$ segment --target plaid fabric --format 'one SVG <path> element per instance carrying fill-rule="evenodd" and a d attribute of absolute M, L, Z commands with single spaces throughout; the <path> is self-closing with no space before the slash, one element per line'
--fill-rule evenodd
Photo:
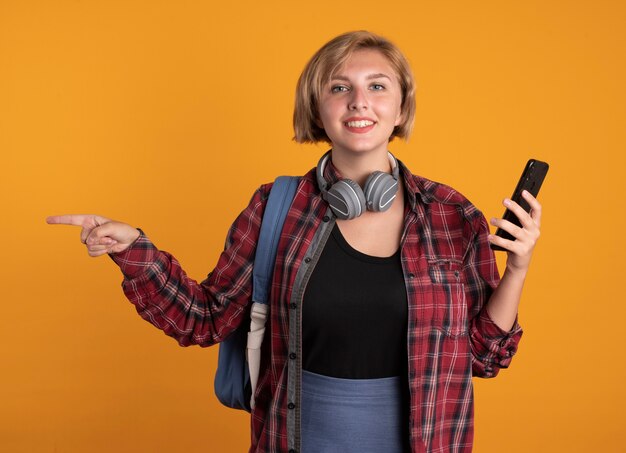
<path fill-rule="evenodd" d="M 460 194 L 447 186 L 413 175 L 401 164 L 406 194 L 406 212 L 401 254 L 409 305 L 408 347 L 410 402 L 410 441 L 413 452 L 471 452 L 473 440 L 473 403 L 472 376 L 492 377 L 508 366 L 523 332 L 517 322 L 510 332 L 504 332 L 490 319 L 484 305 L 499 282 L 498 270 L 487 240 L 488 226 L 484 216 Z M 123 290 L 143 318 L 174 338 L 183 346 L 194 344 L 209 346 L 226 338 L 247 316 L 251 294 L 252 267 L 263 211 L 272 184 L 260 186 L 230 229 L 225 247 L 214 270 L 200 284 L 189 278 L 173 256 L 157 249 L 144 234 L 126 251 L 111 256 L 124 273 Z M 306 256 L 310 256 L 312 239 L 321 222 L 335 221 L 326 217 L 327 205 L 321 198 L 313 169 L 302 178 L 281 237 L 272 287 L 269 328 L 263 345 L 261 371 L 251 423 L 252 440 L 250 452 L 287 452 L 294 443 L 288 441 L 287 414 L 294 407 L 287 399 L 287 362 L 289 358 L 289 311 L 298 308 L 290 301 L 297 271 Z M 327 165 L 326 180 L 335 181 L 340 177 L 333 165 Z"/>

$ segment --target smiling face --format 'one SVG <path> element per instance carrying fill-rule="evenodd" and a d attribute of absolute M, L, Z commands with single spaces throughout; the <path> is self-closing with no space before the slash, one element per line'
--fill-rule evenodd
<path fill-rule="evenodd" d="M 386 152 L 390 137 L 395 127 L 401 123 L 402 117 L 401 107 L 402 94 L 397 75 L 386 57 L 379 51 L 372 49 L 363 49 L 354 52 L 346 62 L 323 88 L 319 100 L 319 121 L 331 141 L 334 152 Z"/>

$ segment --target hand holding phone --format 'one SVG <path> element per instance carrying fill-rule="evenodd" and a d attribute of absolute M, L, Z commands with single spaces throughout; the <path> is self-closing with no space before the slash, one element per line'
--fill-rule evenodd
<path fill-rule="evenodd" d="M 522 192 L 525 190 L 535 197 L 538 195 L 541 186 L 546 176 L 549 166 L 547 163 L 533 159 L 530 159 L 527 163 L 513 194 L 511 200 L 515 201 L 523 209 L 528 213 L 531 209 L 527 201 L 522 196 Z M 522 226 L 517 216 L 507 208 L 502 218 L 522 228 Z M 516 240 L 512 235 L 500 228 L 498 228 L 495 235 L 512 241 Z M 492 243 L 490 246 L 493 250 L 503 251 L 507 250 Z"/>

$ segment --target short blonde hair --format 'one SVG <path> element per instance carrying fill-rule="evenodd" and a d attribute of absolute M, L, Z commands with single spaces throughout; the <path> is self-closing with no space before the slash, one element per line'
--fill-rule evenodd
<path fill-rule="evenodd" d="M 314 54 L 305 67 L 297 83 L 293 123 L 295 135 L 294 140 L 299 143 L 316 143 L 322 141 L 330 143 L 330 139 L 323 128 L 319 126 L 319 102 L 322 90 L 332 77 L 344 64 L 356 50 L 371 49 L 379 51 L 386 57 L 396 73 L 401 89 L 402 96 L 401 105 L 402 119 L 401 124 L 395 127 L 389 139 L 396 137 L 407 139 L 412 131 L 415 112 L 415 84 L 410 67 L 405 57 L 395 45 L 383 37 L 367 31 L 353 31 L 338 36 L 327 43 Z"/>

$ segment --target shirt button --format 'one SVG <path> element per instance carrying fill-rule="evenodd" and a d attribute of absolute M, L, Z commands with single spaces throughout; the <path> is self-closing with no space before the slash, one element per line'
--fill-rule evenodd
<path fill-rule="evenodd" d="M 415 274 L 413 273 L 409 273 L 408 276 L 410 279 L 414 279 L 415 278 Z"/>
<path fill-rule="evenodd" d="M 330 218 L 329 216 L 324 216 L 322 220 L 324 221 L 322 222 L 327 222 L 331 219 Z"/>
<path fill-rule="evenodd" d="M 295 404 L 293 403 L 289 403 L 288 405 L 288 409 L 293 410 L 295 408 Z"/>
<path fill-rule="evenodd" d="M 311 258 L 309 257 L 307 257 L 304 259 L 305 263 L 309 263 L 311 260 Z"/>
<path fill-rule="evenodd" d="M 459 271 L 455 271 L 454 274 L 456 278 L 458 278 L 460 274 Z"/>
<path fill-rule="evenodd" d="M 295 309 L 297 308 L 297 304 L 295 303 L 290 303 L 289 306 L 290 309 Z"/>
<path fill-rule="evenodd" d="M 295 360 L 297 356 L 295 352 L 294 354 L 293 352 L 289 354 L 289 358 L 293 360 Z"/>

